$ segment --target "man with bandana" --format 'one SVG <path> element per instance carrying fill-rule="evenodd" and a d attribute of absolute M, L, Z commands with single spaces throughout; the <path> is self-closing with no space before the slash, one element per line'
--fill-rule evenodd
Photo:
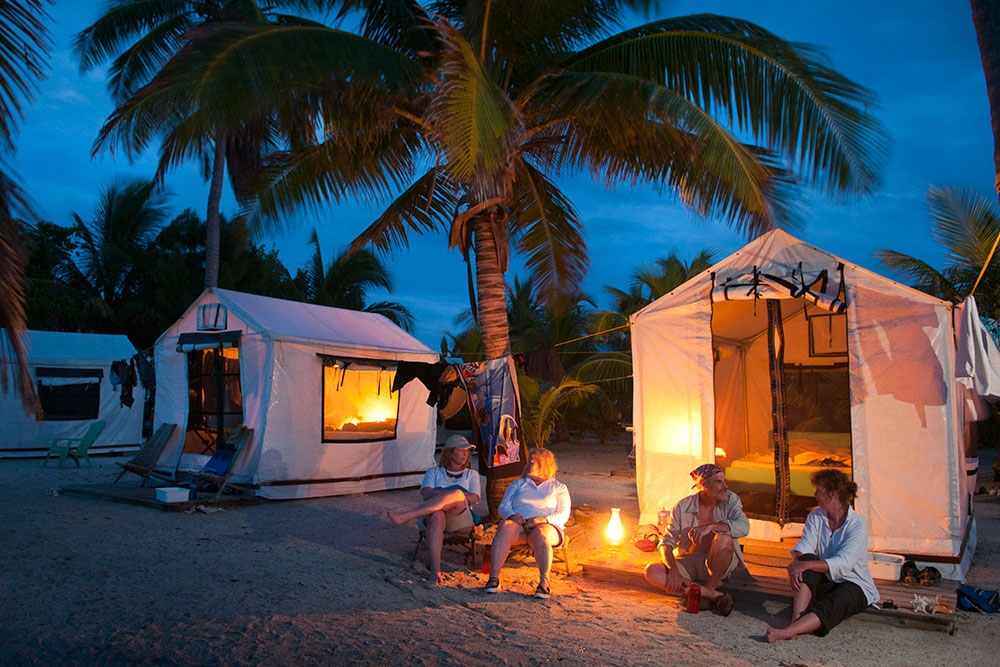
<path fill-rule="evenodd" d="M 691 583 L 699 583 L 701 597 L 709 601 L 712 608 L 720 615 L 727 616 L 732 612 L 734 601 L 731 594 L 719 590 L 719 585 L 736 571 L 747 572 L 737 540 L 749 534 L 750 525 L 739 497 L 728 489 L 723 468 L 714 464 L 704 464 L 690 473 L 697 492 L 680 500 L 674 507 L 659 544 L 660 562 L 650 563 L 645 570 L 645 578 L 652 585 L 674 595 L 686 594 Z"/>

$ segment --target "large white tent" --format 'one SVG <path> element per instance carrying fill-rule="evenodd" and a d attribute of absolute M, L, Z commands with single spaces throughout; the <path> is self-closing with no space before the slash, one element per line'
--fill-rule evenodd
<path fill-rule="evenodd" d="M 398 391 L 389 391 L 399 364 L 435 364 L 440 356 L 381 315 L 276 299 L 221 289 L 209 289 L 157 340 L 155 353 L 157 388 L 155 422 L 180 425 L 159 461 L 161 470 L 197 469 L 213 446 L 220 415 L 225 429 L 243 425 L 255 431 L 248 450 L 240 457 L 232 481 L 253 486 L 266 498 L 318 497 L 416 486 L 432 463 L 436 436 L 436 411 L 427 401 L 428 391 L 421 382 L 409 382 Z"/>
<path fill-rule="evenodd" d="M 689 471 L 707 461 L 725 466 L 730 488 L 740 494 L 754 527 L 751 537 L 774 540 L 790 533 L 814 504 L 809 476 L 816 470 L 835 468 L 850 474 L 860 489 L 855 508 L 867 521 L 870 550 L 953 564 L 958 577 L 964 574 L 976 544 L 969 469 L 975 467 L 975 445 L 967 436 L 969 423 L 987 417 L 982 395 L 994 400 L 997 352 L 974 313 L 974 302 L 956 307 L 851 264 L 778 230 L 765 234 L 631 317 L 634 374 L 634 430 L 641 523 L 654 523 L 658 510 L 693 492 Z"/>
<path fill-rule="evenodd" d="M 0 422 L 3 426 L 3 439 L 0 445 L 0 457 L 24 457 L 46 455 L 55 437 L 77 438 L 82 436 L 95 421 L 102 420 L 107 424 L 92 446 L 90 454 L 119 453 L 135 449 L 141 441 L 145 393 L 141 386 L 135 387 L 132 395 L 134 402 L 129 406 L 122 403 L 122 385 L 113 381 L 112 364 L 116 362 L 130 362 L 137 351 L 126 336 L 115 335 L 36 331 L 29 331 L 26 343 L 30 370 L 46 411 L 42 421 L 26 415 L 19 396 L 14 391 L 0 392 Z M 8 346 L 6 330 L 0 330 L 0 345 Z"/>

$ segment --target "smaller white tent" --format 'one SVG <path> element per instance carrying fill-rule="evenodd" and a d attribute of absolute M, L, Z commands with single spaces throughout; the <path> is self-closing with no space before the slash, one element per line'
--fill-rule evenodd
<path fill-rule="evenodd" d="M 43 456 L 48 452 L 54 437 L 82 437 L 94 421 L 104 420 L 107 424 L 90 449 L 91 454 L 116 453 L 134 450 L 142 440 L 142 428 L 145 392 L 140 384 L 134 387 L 132 393 L 134 401 L 130 407 L 122 403 L 122 386 L 113 383 L 112 364 L 120 361 L 129 362 L 137 351 L 126 336 L 113 335 L 36 331 L 29 331 L 26 343 L 30 370 L 45 410 L 44 418 L 40 421 L 25 414 L 19 395 L 12 391 L 0 392 L 0 422 L 3 426 L 3 439 L 0 445 L 0 456 L 7 457 Z M 8 346 L 6 330 L 0 330 L 0 344 Z"/>
<path fill-rule="evenodd" d="M 180 425 L 159 461 L 161 469 L 197 470 L 213 445 L 220 413 L 226 429 L 242 425 L 255 431 L 249 446 L 239 458 L 231 481 L 256 488 L 259 496 L 276 499 L 328 496 L 416 486 L 433 461 L 436 432 L 436 409 L 427 403 L 429 392 L 421 382 L 409 382 L 397 391 L 389 391 L 400 364 L 433 366 L 440 356 L 381 315 L 264 297 L 216 288 L 205 291 L 157 341 L 155 352 L 157 392 L 154 422 Z"/>
<path fill-rule="evenodd" d="M 634 429 L 641 522 L 653 523 L 660 507 L 669 507 L 691 492 L 690 470 L 707 461 L 724 466 L 731 488 L 741 496 L 758 538 L 776 537 L 802 519 L 813 504 L 810 475 L 817 470 L 836 468 L 851 476 L 859 488 L 855 509 L 866 519 L 871 550 L 908 555 L 918 559 L 954 564 L 959 578 L 968 566 L 976 542 L 969 471 L 975 464 L 975 444 L 967 437 L 969 423 L 986 418 L 982 398 L 993 400 L 999 392 L 997 350 L 974 313 L 974 301 L 956 307 L 868 271 L 776 230 L 763 235 L 631 317 L 634 376 Z"/>

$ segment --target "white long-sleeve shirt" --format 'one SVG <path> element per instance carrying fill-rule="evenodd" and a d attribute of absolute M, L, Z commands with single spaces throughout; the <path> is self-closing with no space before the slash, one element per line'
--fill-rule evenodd
<path fill-rule="evenodd" d="M 829 518 L 826 512 L 819 508 L 813 509 L 807 517 L 802 536 L 792 551 L 804 554 L 814 554 L 826 562 L 829 568 L 828 578 L 832 581 L 838 583 L 849 581 L 858 585 L 864 592 L 869 604 L 877 602 L 880 597 L 871 575 L 868 564 L 867 531 L 865 521 L 849 506 L 847 516 L 843 525 L 835 531 L 830 531 Z"/>
<path fill-rule="evenodd" d="M 545 518 L 549 524 L 557 525 L 561 531 L 570 517 L 571 507 L 570 495 L 566 485 L 553 478 L 536 485 L 534 481 L 526 477 L 515 480 L 508 486 L 498 509 L 501 518 L 506 519 L 515 514 L 519 514 L 526 519 Z"/>

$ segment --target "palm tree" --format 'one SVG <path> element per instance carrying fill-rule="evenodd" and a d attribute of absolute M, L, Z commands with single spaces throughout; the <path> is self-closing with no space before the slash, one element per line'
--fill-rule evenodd
<path fill-rule="evenodd" d="M 211 76 L 221 80 L 252 56 L 259 70 L 263 53 L 279 59 L 292 47 L 317 55 L 308 64 L 331 73 L 331 80 L 309 90 L 322 140 L 274 156 L 270 182 L 259 198 L 260 224 L 273 225 L 303 207 L 352 198 L 395 197 L 383 213 L 352 245 L 351 250 L 370 244 L 382 252 L 406 246 L 410 234 L 444 230 L 450 246 L 475 259 L 477 321 L 482 330 L 487 359 L 510 351 L 503 281 L 511 249 L 523 255 L 532 280 L 547 294 L 579 285 L 589 263 L 579 215 L 553 178 L 584 170 L 603 184 L 649 185 L 675 193 L 698 212 L 716 215 L 751 235 L 794 220 L 795 177 L 834 194 L 872 192 L 885 146 L 884 133 L 864 110 L 870 93 L 827 67 L 813 49 L 788 43 L 747 21 L 707 15 L 660 20 L 607 37 L 627 8 L 643 2 L 538 0 L 528 4 L 515 0 L 474 3 L 443 0 L 426 9 L 418 2 L 343 2 L 344 11 L 361 8 L 361 35 L 399 54 L 415 73 L 402 89 L 364 78 L 336 79 L 344 49 L 318 48 L 343 41 L 344 33 L 257 28 L 234 32 L 226 48 L 211 55 Z M 301 87 L 287 97 L 306 98 Z"/>
<path fill-rule="evenodd" d="M 932 237 L 945 251 L 944 266 L 939 270 L 924 261 L 893 250 L 883 249 L 876 252 L 874 256 L 889 268 L 897 272 L 915 288 L 942 299 L 958 304 L 970 294 L 980 272 L 990 256 L 992 247 L 1000 232 L 1000 219 L 995 208 L 986 197 L 972 191 L 941 188 L 932 188 L 927 195 L 932 221 Z M 981 315 L 995 319 L 1000 315 L 1000 260 L 993 258 L 976 289 L 977 305 Z"/>
<path fill-rule="evenodd" d="M 24 280 L 27 258 L 18 233 L 15 216 L 34 217 L 28 198 L 19 185 L 17 176 L 9 170 L 3 159 L 15 151 L 14 138 L 21 115 L 22 101 L 30 101 L 37 81 L 42 78 L 49 47 L 46 6 L 51 3 L 46 0 L 12 0 L 5 3 L 0 15 L 0 291 L 4 296 L 0 301 L 0 330 L 8 333 L 0 343 L 0 390 L 6 392 L 11 385 L 21 398 L 25 410 L 30 414 L 39 414 L 41 409 L 29 369 L 23 338 L 26 331 L 25 287 Z"/>
<path fill-rule="evenodd" d="M 408 332 L 413 332 L 416 320 L 406 307 L 396 302 L 384 301 L 368 303 L 368 290 L 381 288 L 392 292 L 392 282 L 386 265 L 369 250 L 361 250 L 352 254 L 341 253 L 328 264 L 324 264 L 317 233 L 314 229 L 310 241 L 315 249 L 306 268 L 298 271 L 295 282 L 306 301 L 321 305 L 381 314 Z"/>
<path fill-rule="evenodd" d="M 145 310 L 153 306 L 142 301 L 140 291 L 144 273 L 143 256 L 167 219 L 167 200 L 169 195 L 158 187 L 157 183 L 138 178 L 131 178 L 113 182 L 102 191 L 91 219 L 85 220 L 77 213 L 72 213 L 74 237 L 78 245 L 74 259 L 59 278 L 66 284 L 77 289 L 81 297 L 91 330 L 117 333 L 127 330 L 128 321 L 144 319 Z"/>
<path fill-rule="evenodd" d="M 220 209 L 226 169 L 237 201 L 247 200 L 263 155 L 277 146 L 274 119 L 266 113 L 250 113 L 249 107 L 233 100 L 204 98 L 200 110 L 185 106 L 181 99 L 171 99 L 169 95 L 190 96 L 191 91 L 172 89 L 170 95 L 162 94 L 176 72 L 198 67 L 193 58 L 218 31 L 239 24 L 313 25 L 311 21 L 276 12 L 283 7 L 306 11 L 327 4 L 320 1 L 299 0 L 259 2 L 252 0 L 233 0 L 225 2 L 204 2 L 196 0 L 166 0 L 162 2 L 141 2 L 134 0 L 111 0 L 102 17 L 75 37 L 74 46 L 80 58 L 81 70 L 86 71 L 112 59 L 108 90 L 118 106 L 102 127 L 93 147 L 94 154 L 120 146 L 130 158 L 145 151 L 154 137 L 163 136 L 157 178 L 162 180 L 167 171 L 192 157 L 201 163 L 203 177 L 210 182 L 206 215 L 207 231 L 204 287 L 209 288 L 218 285 L 220 249 Z M 223 111 L 227 108 L 238 110 L 237 117 Z"/>
<path fill-rule="evenodd" d="M 1000 195 L 1000 13 L 994 0 L 969 0 L 985 77 L 994 139 L 993 158 L 996 178 L 995 183 L 996 190 Z"/>

